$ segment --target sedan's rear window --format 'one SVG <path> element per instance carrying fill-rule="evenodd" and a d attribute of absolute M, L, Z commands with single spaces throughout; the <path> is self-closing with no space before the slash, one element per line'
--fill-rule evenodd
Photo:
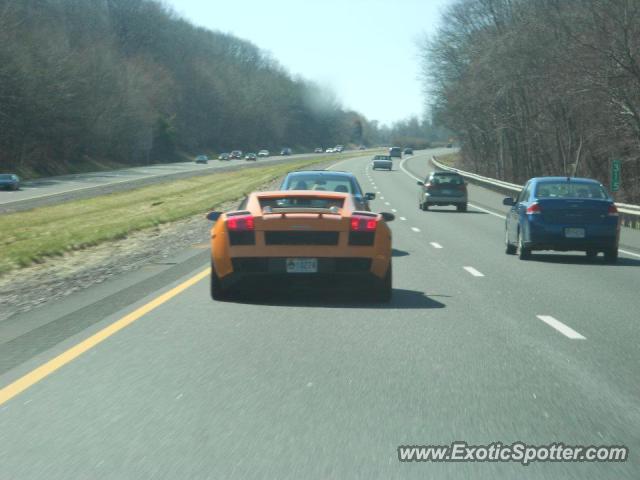
<path fill-rule="evenodd" d="M 344 204 L 344 198 L 332 198 L 308 196 L 300 196 L 282 197 L 259 198 L 260 205 L 263 210 L 267 207 L 274 208 L 308 208 L 329 209 L 333 207 L 342 208 Z"/>
<path fill-rule="evenodd" d="M 609 199 L 608 195 L 602 186 L 597 184 L 591 184 L 564 182 L 545 182 L 536 184 L 535 197 L 540 199 L 545 198 L 579 198 L 602 199 Z"/>
<path fill-rule="evenodd" d="M 316 175 L 310 174 L 308 175 L 296 175 L 288 178 L 284 189 L 289 190 L 302 190 L 325 191 L 332 191 L 352 194 L 356 193 L 356 189 L 350 178 L 346 176 L 342 176 Z"/>
<path fill-rule="evenodd" d="M 438 185 L 441 184 L 460 185 L 464 184 L 464 180 L 462 176 L 458 175 L 434 175 L 431 181 L 431 183 Z"/>

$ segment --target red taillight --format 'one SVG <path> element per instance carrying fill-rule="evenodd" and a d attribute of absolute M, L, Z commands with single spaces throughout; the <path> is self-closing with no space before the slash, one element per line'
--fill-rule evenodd
<path fill-rule="evenodd" d="M 360 216 L 355 216 L 351 218 L 351 231 L 370 232 L 375 231 L 377 227 L 377 219 L 373 218 L 366 217 Z"/>
<path fill-rule="evenodd" d="M 537 203 L 533 203 L 527 208 L 526 213 L 527 214 L 539 214 L 541 213 L 541 209 L 539 204 Z"/>
<path fill-rule="evenodd" d="M 619 216 L 617 208 L 614 203 L 608 206 L 608 215 L 611 216 Z"/>
<path fill-rule="evenodd" d="M 253 216 L 247 215 L 249 216 L 243 216 L 231 217 L 227 219 L 226 223 L 228 231 L 249 231 L 255 229 L 255 224 Z"/>

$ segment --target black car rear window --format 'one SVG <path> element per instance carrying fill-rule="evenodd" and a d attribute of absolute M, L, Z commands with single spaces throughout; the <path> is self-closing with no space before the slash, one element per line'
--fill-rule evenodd
<path fill-rule="evenodd" d="M 595 184 L 579 183 L 573 182 L 560 181 L 556 182 L 541 182 L 536 185 L 535 198 L 579 198 L 600 199 L 604 200 L 609 198 L 608 194 L 601 185 Z"/>
<path fill-rule="evenodd" d="M 464 182 L 463 177 L 459 175 L 443 174 L 434 175 L 431 181 L 434 184 L 441 184 L 462 185 Z"/>
<path fill-rule="evenodd" d="M 292 175 L 286 178 L 285 182 L 282 189 L 287 190 L 302 190 L 325 191 L 333 191 L 354 194 L 358 194 L 359 191 L 351 177 L 344 175 L 321 175 L 311 173 L 307 174 L 302 174 Z"/>
<path fill-rule="evenodd" d="M 344 204 L 344 198 L 331 198 L 308 196 L 298 196 L 288 197 L 284 196 L 282 197 L 259 198 L 259 202 L 262 209 L 266 207 L 277 208 L 295 208 L 293 207 L 309 208 L 328 209 L 332 207 L 342 208 Z"/>

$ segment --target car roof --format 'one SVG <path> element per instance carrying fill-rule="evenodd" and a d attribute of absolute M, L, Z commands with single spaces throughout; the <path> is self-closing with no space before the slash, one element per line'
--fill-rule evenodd
<path fill-rule="evenodd" d="M 293 171 L 288 173 L 287 176 L 291 175 L 292 176 L 302 175 L 307 174 L 313 174 L 321 176 L 335 176 L 356 177 L 353 173 L 345 171 L 336 171 L 330 170 L 332 171 L 322 170 L 302 170 L 298 171 Z"/>
<path fill-rule="evenodd" d="M 431 175 L 453 175 L 462 176 L 461 174 L 457 172 L 443 171 L 434 171 L 436 172 L 432 172 Z"/>
<path fill-rule="evenodd" d="M 572 183 L 591 184 L 595 184 L 599 185 L 602 183 L 597 180 L 588 178 L 574 177 L 550 176 L 548 177 L 535 177 L 530 180 L 531 182 L 540 183 L 548 183 L 555 182 L 553 183 L 562 182 Z"/>

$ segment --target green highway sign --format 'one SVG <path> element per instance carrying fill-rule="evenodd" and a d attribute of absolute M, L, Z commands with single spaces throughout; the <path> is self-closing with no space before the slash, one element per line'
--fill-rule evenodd
<path fill-rule="evenodd" d="M 611 190 L 614 192 L 618 191 L 620 187 L 621 175 L 621 160 L 613 160 L 611 170 Z"/>

